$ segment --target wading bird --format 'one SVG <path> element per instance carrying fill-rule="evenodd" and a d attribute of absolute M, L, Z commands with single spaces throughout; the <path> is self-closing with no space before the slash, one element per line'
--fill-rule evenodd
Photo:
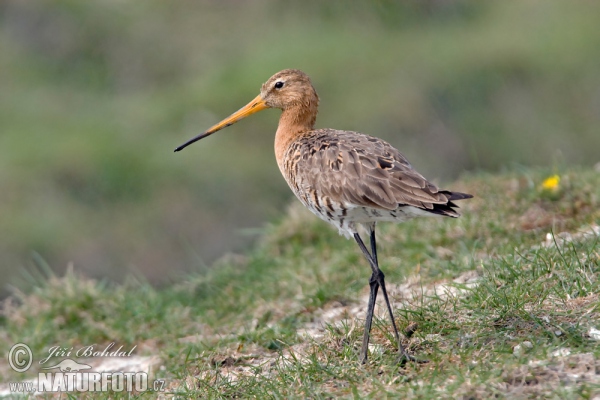
<path fill-rule="evenodd" d="M 319 98 L 308 76 L 300 70 L 288 69 L 277 73 L 262 85 L 259 95 L 244 107 L 198 136 L 176 148 L 176 152 L 252 114 L 268 108 L 278 108 L 282 111 L 275 137 L 275 155 L 280 170 L 291 189 L 301 202 L 315 215 L 338 228 L 340 234 L 354 238 L 371 267 L 370 290 L 362 347 L 359 355 L 361 364 L 367 361 L 368 345 L 376 298 L 380 287 L 382 292 L 393 328 L 401 360 L 420 361 L 407 353 L 401 342 L 384 281 L 384 275 L 378 265 L 375 234 L 376 222 L 402 222 L 416 217 L 437 215 L 441 216 L 458 217 L 453 200 L 470 199 L 472 195 L 439 189 L 416 171 L 402 154 L 388 143 L 378 138 L 355 132 L 330 129 L 314 129 L 318 108 Z M 363 226 L 370 235 L 370 253 L 358 232 L 358 226 Z"/>

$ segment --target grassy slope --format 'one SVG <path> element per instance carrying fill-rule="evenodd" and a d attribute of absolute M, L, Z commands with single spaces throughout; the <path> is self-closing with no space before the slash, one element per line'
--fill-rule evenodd
<path fill-rule="evenodd" d="M 496 176 L 485 174 L 467 177 L 448 187 L 476 194 L 477 198 L 463 204 L 464 216 L 458 220 L 436 219 L 419 220 L 397 226 L 388 224 L 379 228 L 380 260 L 394 298 L 400 329 L 416 322 L 418 330 L 405 342 L 411 351 L 432 361 L 427 364 L 397 365 L 388 322 L 383 314 L 374 329 L 370 364 L 359 367 L 356 357 L 363 329 L 359 317 L 367 291 L 368 267 L 356 247 L 299 207 L 291 207 L 287 217 L 265 229 L 263 241 L 249 255 L 225 257 L 208 273 L 189 276 L 174 286 L 159 291 L 133 279 L 117 287 L 69 275 L 42 280 L 32 293 L 18 293 L 5 304 L 0 327 L 0 352 L 7 353 L 10 343 L 27 342 L 36 354 L 44 354 L 51 345 L 76 346 L 114 342 L 128 346 L 138 345 L 138 354 L 158 355 L 166 369 L 157 371 L 157 375 L 168 379 L 170 390 L 185 396 L 234 397 L 323 398 L 333 396 L 390 396 L 487 398 L 495 394 L 515 396 L 588 396 L 598 391 L 600 349 L 586 333 L 597 324 L 600 262 L 597 239 L 575 235 L 574 241 L 560 246 L 540 246 L 548 232 L 582 232 L 600 221 L 600 173 L 590 170 L 570 169 L 560 171 L 561 181 L 557 192 L 543 192 L 539 185 L 550 172 L 525 170 Z M 2 381 L 24 378 L 2 368 Z M 445 295 L 438 284 L 449 281 L 455 295 Z M 559 349 L 569 349 L 570 356 L 551 355 Z"/>

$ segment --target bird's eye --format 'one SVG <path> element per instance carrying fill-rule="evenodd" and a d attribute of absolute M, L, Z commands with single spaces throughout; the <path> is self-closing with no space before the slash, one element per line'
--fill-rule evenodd
<path fill-rule="evenodd" d="M 283 87 L 284 86 L 284 82 L 282 81 L 277 81 L 274 86 L 275 89 L 279 89 Z"/>

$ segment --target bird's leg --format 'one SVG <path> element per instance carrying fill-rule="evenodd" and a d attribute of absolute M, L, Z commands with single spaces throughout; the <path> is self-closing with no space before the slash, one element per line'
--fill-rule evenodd
<path fill-rule="evenodd" d="M 374 227 L 370 227 L 369 232 L 370 230 L 370 236 L 371 254 L 373 261 L 379 270 L 378 265 L 377 248 L 375 234 L 375 227 L 373 226 Z"/>
<path fill-rule="evenodd" d="M 402 345 L 395 321 L 385 285 L 385 276 L 378 266 L 375 233 L 374 227 L 370 227 L 370 234 L 371 253 L 369 253 L 360 237 L 356 232 L 354 235 L 355 239 L 369 263 L 372 269 L 372 275 L 370 281 L 370 285 L 371 289 L 367 313 L 367 319 L 365 323 L 365 332 L 363 338 L 363 342 L 360 355 L 362 363 L 366 362 L 367 357 L 369 337 L 372 321 L 378 288 L 381 287 L 384 298 L 393 328 L 395 338 L 397 342 L 400 356 L 402 362 L 407 360 L 411 361 L 424 362 L 408 354 L 406 350 Z"/>
<path fill-rule="evenodd" d="M 381 287 L 384 298 L 393 328 L 395 338 L 400 347 L 401 353 L 406 353 L 403 351 L 399 335 L 388 296 L 384 281 L 385 276 L 378 266 L 377 250 L 376 243 L 375 230 L 373 227 L 370 231 L 371 255 L 377 269 L 378 273 L 376 277 L 378 283 Z"/>
<path fill-rule="evenodd" d="M 373 272 L 369 281 L 370 288 L 370 292 L 366 318 L 362 344 L 360 354 L 360 363 L 362 364 L 366 363 L 368 355 L 368 345 L 370 337 L 370 333 L 374 311 L 375 303 L 379 287 L 379 284 L 377 278 L 376 271 L 373 267 L 372 256 L 368 251 L 358 233 L 354 233 L 354 237 L 365 257 L 368 260 Z"/>
<path fill-rule="evenodd" d="M 378 264 L 376 241 L 374 226 L 370 230 L 371 253 L 373 261 L 378 272 L 377 278 L 377 282 L 381 288 L 384 299 L 385 300 L 389 316 L 393 327 L 395 339 L 396 339 L 401 362 L 407 361 L 427 362 L 423 360 L 420 360 L 410 355 L 402 345 L 397 327 L 385 285 L 383 272 L 379 269 Z"/>

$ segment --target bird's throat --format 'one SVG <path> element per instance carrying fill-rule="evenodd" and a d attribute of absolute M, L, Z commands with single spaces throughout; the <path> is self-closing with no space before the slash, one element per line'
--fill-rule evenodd
<path fill-rule="evenodd" d="M 275 153 L 278 164 L 283 173 L 281 163 L 287 150 L 292 143 L 304 135 L 304 134 L 313 130 L 316 119 L 317 109 L 305 105 L 302 107 L 296 107 L 283 110 L 280 118 L 278 127 L 275 138 Z"/>

